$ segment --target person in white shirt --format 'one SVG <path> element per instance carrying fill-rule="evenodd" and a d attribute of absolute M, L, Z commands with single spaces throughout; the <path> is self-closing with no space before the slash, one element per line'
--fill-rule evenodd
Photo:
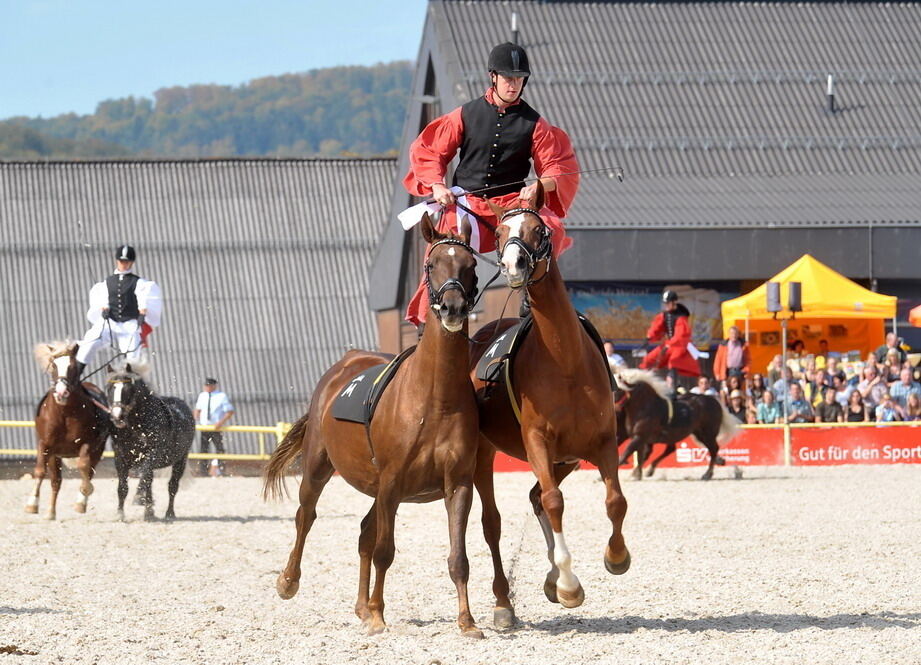
<path fill-rule="evenodd" d="M 702 375 L 698 377 L 696 386 L 690 390 L 690 393 L 700 395 L 708 395 L 715 398 L 718 398 L 719 394 L 711 385 L 709 377 Z"/>
<path fill-rule="evenodd" d="M 200 453 L 208 453 L 209 445 L 213 445 L 216 454 L 224 454 L 223 434 L 220 430 L 235 413 L 234 408 L 226 393 L 218 390 L 218 381 L 213 378 L 206 378 L 203 386 L 203 390 L 198 396 L 193 412 L 193 416 L 197 424 L 216 427 L 214 431 L 201 431 L 200 442 Z M 208 465 L 206 460 L 201 460 L 199 467 L 200 475 L 207 475 Z M 222 461 L 218 461 L 218 475 L 223 475 L 224 466 Z"/>
<path fill-rule="evenodd" d="M 122 245 L 116 249 L 116 269 L 112 275 L 94 285 L 89 294 L 90 306 L 86 317 L 92 325 L 79 345 L 76 357 L 80 373 L 91 361 L 100 343 L 114 344 L 117 348 L 119 368 L 129 363 L 138 372 L 149 366 L 146 347 L 146 336 L 161 322 L 162 302 L 160 288 L 155 282 L 141 278 L 131 271 L 137 254 L 132 246 Z"/>
<path fill-rule="evenodd" d="M 615 348 L 613 342 L 609 341 L 604 341 L 604 349 L 610 369 L 613 371 L 626 367 L 626 363 L 623 357 L 615 352 Z"/>

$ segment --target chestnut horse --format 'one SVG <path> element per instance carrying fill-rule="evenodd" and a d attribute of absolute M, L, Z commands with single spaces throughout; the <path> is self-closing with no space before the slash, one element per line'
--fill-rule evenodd
<path fill-rule="evenodd" d="M 498 253 L 502 269 L 512 289 L 527 288 L 534 325 L 519 349 L 511 373 L 513 406 L 507 390 L 491 390 L 472 373 L 480 404 L 480 432 L 491 451 L 489 461 L 478 465 L 476 486 L 484 506 L 484 532 L 496 563 L 497 609 L 511 606 L 506 595 L 507 583 L 498 558 L 500 522 L 493 495 L 492 462 L 496 449 L 528 462 L 538 481 L 529 496 L 546 540 L 551 567 L 543 587 L 549 600 L 574 608 L 584 601 L 584 591 L 572 568 L 572 559 L 563 534 L 563 496 L 558 485 L 583 459 L 597 466 L 605 485 L 607 515 L 613 527 L 602 558 L 611 574 L 625 574 L 631 562 L 621 529 L 628 505 L 620 489 L 614 413 L 609 372 L 597 346 L 585 331 L 572 306 L 551 249 L 550 231 L 539 215 L 544 195 L 541 187 L 532 208 L 493 209 L 500 223 L 496 230 Z M 488 342 L 518 320 L 502 319 L 488 324 L 476 334 L 470 349 L 473 369 L 488 347 Z"/>
<path fill-rule="evenodd" d="M 471 505 L 478 425 L 475 397 L 467 372 L 467 320 L 476 292 L 476 260 L 471 246 L 469 223 L 459 235 L 438 233 L 426 215 L 420 224 L 423 237 L 429 244 L 424 272 L 431 303 L 418 349 L 400 365 L 377 405 L 370 425 L 334 419 L 331 405 L 361 371 L 387 362 L 392 356 L 358 350 L 349 351 L 323 375 L 313 393 L 308 412 L 297 422 L 272 455 L 265 472 L 264 497 L 282 494 L 285 468 L 300 454 L 302 471 L 294 548 L 276 584 L 278 595 L 287 600 L 298 592 L 305 538 L 316 518 L 315 509 L 322 490 L 335 470 L 355 488 L 376 500 L 362 521 L 359 541 L 360 571 L 358 597 L 355 610 L 370 635 L 385 630 L 383 589 L 385 576 L 394 556 L 394 524 L 398 503 L 445 500 L 448 515 L 450 547 L 448 570 L 458 592 L 458 625 L 465 636 L 482 637 L 470 613 L 467 594 L 469 568 L 465 544 L 466 525 Z M 368 597 L 372 560 L 376 571 L 373 593 Z"/>
<path fill-rule="evenodd" d="M 79 345 L 75 343 L 57 342 L 52 344 L 38 344 L 34 349 L 34 355 L 42 369 L 50 375 L 52 385 L 37 406 L 35 418 L 37 442 L 34 491 L 28 498 L 25 508 L 27 513 L 38 513 L 40 488 L 47 472 L 50 472 L 52 492 L 46 519 L 56 519 L 56 502 L 62 482 L 61 467 L 62 458 L 78 457 L 77 465 L 82 478 L 80 494 L 73 508 L 79 513 L 86 513 L 88 498 L 94 491 L 92 480 L 96 466 L 102 456 L 108 436 L 113 432 L 107 414 L 100 408 L 106 400 L 97 387 L 88 381 L 81 384 L 75 357 Z"/>
<path fill-rule="evenodd" d="M 637 369 L 621 369 L 615 374 L 619 387 L 617 391 L 619 444 L 630 439 L 619 462 L 626 463 L 632 453 L 638 453 L 638 461 L 633 471 L 633 477 L 638 480 L 642 478 L 642 467 L 650 455 L 653 443 L 664 443 L 667 447 L 652 463 L 646 475 L 651 478 L 657 465 L 667 456 L 675 452 L 677 443 L 689 436 L 693 436 L 708 450 L 710 459 L 708 468 L 702 476 L 702 481 L 713 478 L 714 465 L 725 465 L 723 458 L 718 455 L 719 441 L 726 442 L 736 434 L 739 422 L 726 409 L 718 399 L 708 395 L 686 394 L 670 402 L 668 397 L 669 389 L 666 383 L 649 371 Z"/>

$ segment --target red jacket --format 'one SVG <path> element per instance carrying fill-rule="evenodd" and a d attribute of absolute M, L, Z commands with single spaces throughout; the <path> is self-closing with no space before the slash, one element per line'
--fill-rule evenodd
<path fill-rule="evenodd" d="M 664 312 L 660 312 L 654 319 L 647 333 L 647 337 L 652 343 L 661 342 L 661 344 L 647 354 L 640 366 L 644 369 L 658 369 L 662 368 L 675 369 L 681 374 L 687 376 L 700 376 L 700 369 L 698 363 L 690 354 L 687 347 L 691 340 L 691 330 L 687 315 L 678 315 L 675 321 L 673 334 L 671 338 L 666 338 L 667 332 Z"/>

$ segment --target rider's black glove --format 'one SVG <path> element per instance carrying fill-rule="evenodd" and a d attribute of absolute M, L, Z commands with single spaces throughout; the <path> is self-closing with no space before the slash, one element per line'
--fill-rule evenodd
<path fill-rule="evenodd" d="M 137 322 L 138 328 L 141 328 L 144 324 L 145 320 L 145 316 L 144 314 L 140 314 L 137 318 Z"/>
<path fill-rule="evenodd" d="M 109 319 L 110 314 L 108 308 L 104 308 L 101 315 L 102 319 L 106 320 Z"/>
<path fill-rule="evenodd" d="M 651 340 L 647 339 L 646 339 L 643 345 L 643 350 L 648 351 L 649 351 L 652 346 Z"/>

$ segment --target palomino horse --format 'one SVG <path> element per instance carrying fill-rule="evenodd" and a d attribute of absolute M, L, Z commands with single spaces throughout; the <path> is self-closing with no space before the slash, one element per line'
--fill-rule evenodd
<path fill-rule="evenodd" d="M 606 511 L 613 529 L 604 552 L 604 564 L 611 574 L 624 574 L 630 566 L 630 556 L 621 531 L 627 505 L 619 484 L 615 421 L 609 374 L 601 352 L 583 328 L 569 300 L 562 278 L 553 257 L 549 230 L 537 212 L 542 206 L 544 192 L 540 188 L 534 207 L 495 211 L 500 223 L 496 231 L 500 264 L 512 289 L 528 288 L 534 325 L 518 351 L 511 374 L 513 406 L 507 390 L 491 390 L 474 376 L 474 383 L 480 398 L 480 429 L 482 437 L 495 448 L 528 462 L 538 481 L 529 495 L 545 536 L 551 567 L 543 587 L 549 600 L 574 608 L 584 601 L 584 591 L 572 568 L 572 559 L 564 537 L 562 521 L 564 502 L 558 483 L 576 467 L 580 458 L 598 466 L 606 489 Z M 488 462 L 479 464 L 475 483 L 484 505 L 484 532 L 496 564 L 494 588 L 497 598 L 497 609 L 511 608 L 498 550 L 500 519 L 493 500 L 492 450 Z M 471 347 L 473 368 L 488 347 L 488 342 L 517 321 L 504 319 L 488 324 L 478 332 Z"/>
<path fill-rule="evenodd" d="M 383 589 L 385 576 L 394 556 L 394 521 L 399 502 L 428 502 L 443 498 L 447 507 L 450 543 L 449 572 L 457 590 L 459 610 L 458 623 L 464 635 L 482 638 L 470 612 L 467 595 L 469 569 L 465 545 L 466 526 L 471 503 L 478 428 L 477 407 L 467 372 L 467 318 L 476 293 L 475 255 L 469 244 L 469 224 L 460 235 L 437 233 L 427 215 L 421 222 L 422 235 L 430 245 L 424 271 L 430 299 L 424 331 L 416 351 L 400 365 L 377 405 L 371 425 L 334 419 L 332 404 L 358 374 L 391 358 L 387 355 L 357 350 L 349 351 L 325 373 L 314 390 L 309 409 L 278 446 L 266 468 L 264 490 L 266 498 L 282 494 L 285 469 L 300 453 L 303 467 L 294 547 L 276 585 L 278 595 L 287 600 L 298 592 L 305 538 L 316 518 L 315 507 L 323 489 L 335 470 L 356 489 L 376 499 L 361 524 L 359 592 L 355 610 L 371 635 L 385 630 Z M 373 594 L 368 598 L 372 560 L 376 571 Z"/>
<path fill-rule="evenodd" d="M 738 422 L 717 399 L 707 395 L 687 394 L 671 402 L 668 397 L 669 389 L 666 383 L 649 371 L 636 369 L 622 369 L 615 375 L 619 388 L 617 392 L 619 444 L 631 439 L 619 461 L 624 464 L 633 452 L 637 452 L 639 458 L 632 475 L 637 480 L 642 479 L 642 466 L 648 457 L 654 443 L 666 443 L 666 448 L 651 464 L 646 476 L 652 476 L 659 462 L 674 451 L 678 442 L 692 435 L 709 451 L 710 462 L 701 480 L 711 480 L 715 465 L 724 465 L 725 461 L 718 454 L 719 440 L 725 443 L 736 434 Z"/>
<path fill-rule="evenodd" d="M 80 384 L 75 356 L 79 345 L 58 342 L 51 344 L 38 344 L 33 351 L 39 365 L 51 376 L 52 386 L 37 406 L 35 420 L 37 443 L 35 474 L 36 484 L 26 503 L 26 512 L 37 513 L 39 506 L 39 492 L 46 473 L 50 470 L 52 491 L 50 505 L 45 518 L 52 520 L 56 518 L 56 501 L 62 483 L 61 458 L 78 457 L 77 463 L 82 479 L 79 496 L 73 508 L 80 513 L 86 513 L 88 499 L 94 489 L 91 481 L 112 429 L 106 413 L 102 409 L 105 398 L 96 386 L 87 382 Z"/>
<path fill-rule="evenodd" d="M 131 468 L 137 468 L 140 476 L 137 492 L 141 504 L 145 506 L 144 520 L 154 520 L 154 504 L 152 494 L 153 470 L 171 466 L 172 471 L 168 484 L 169 500 L 164 519 L 175 519 L 174 501 L 194 437 L 195 425 L 190 407 L 178 397 L 162 397 L 154 394 L 140 375 L 132 372 L 129 364 L 125 371 L 111 375 L 108 380 L 107 393 L 111 407 L 111 419 L 114 425 L 113 444 L 118 482 L 118 518 L 124 520 L 124 503 L 128 493 L 128 473 Z"/>

